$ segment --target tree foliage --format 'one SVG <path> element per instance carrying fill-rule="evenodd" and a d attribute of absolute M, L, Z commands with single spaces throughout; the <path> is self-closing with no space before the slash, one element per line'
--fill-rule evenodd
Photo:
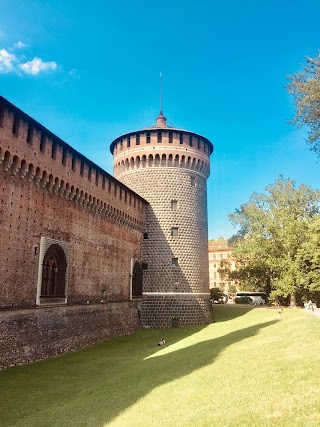
<path fill-rule="evenodd" d="M 296 115 L 293 122 L 300 127 L 307 125 L 309 126 L 308 142 L 311 146 L 311 150 L 315 151 L 320 158 L 320 53 L 315 58 L 307 57 L 303 71 L 301 71 L 289 76 L 290 82 L 287 86 L 289 93 L 293 95 L 296 108 Z"/>
<path fill-rule="evenodd" d="M 229 215 L 232 223 L 240 227 L 238 234 L 233 240 L 233 255 L 236 260 L 236 270 L 232 278 L 239 280 L 242 288 L 253 290 L 265 290 L 274 297 L 291 295 L 292 306 L 295 304 L 295 298 L 302 285 L 307 287 L 306 280 L 302 280 L 302 267 L 308 250 L 312 252 L 312 245 L 317 244 L 318 240 L 311 241 L 309 237 L 312 233 L 312 227 L 317 227 L 318 233 L 320 229 L 319 218 L 320 204 L 320 192 L 302 184 L 298 188 L 294 181 L 280 177 L 273 184 L 268 186 L 263 194 L 254 193 L 248 203 L 244 204 L 234 213 Z M 317 279 L 314 270 L 308 272 L 314 283 Z M 314 267 L 317 258 L 312 258 L 311 262 Z"/>

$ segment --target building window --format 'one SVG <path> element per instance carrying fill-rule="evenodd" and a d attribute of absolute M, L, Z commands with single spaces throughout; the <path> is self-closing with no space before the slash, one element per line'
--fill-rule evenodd
<path fill-rule="evenodd" d="M 83 176 L 84 174 L 84 164 L 83 160 L 81 160 L 80 171 L 80 175 Z"/>
<path fill-rule="evenodd" d="M 67 264 L 65 255 L 63 250 L 58 244 L 52 244 L 48 249 L 44 257 L 43 264 L 42 278 L 41 289 L 41 296 L 44 297 L 65 297 L 66 271 Z"/>
<path fill-rule="evenodd" d="M 148 239 L 148 233 L 146 232 L 143 233 L 143 238 L 146 239 Z"/>
<path fill-rule="evenodd" d="M 120 150 L 123 150 L 123 141 L 121 138 L 120 143 Z"/>
<path fill-rule="evenodd" d="M 72 158 L 72 170 L 75 171 L 76 169 L 76 158 L 74 155 Z"/>
<path fill-rule="evenodd" d="M 51 155 L 52 159 L 56 159 L 56 153 L 57 147 L 55 143 L 52 143 Z"/>
<path fill-rule="evenodd" d="M 173 210 L 177 210 L 177 200 L 171 200 L 171 209 Z"/>
<path fill-rule="evenodd" d="M 169 143 L 173 143 L 173 132 L 171 131 L 169 131 Z"/>
<path fill-rule="evenodd" d="M 127 148 L 130 148 L 130 136 L 128 136 L 127 139 Z"/>
<path fill-rule="evenodd" d="M 192 136 L 190 133 L 190 137 L 189 135 L 190 139 L 189 143 L 191 147 L 193 146 L 192 141 Z"/>
<path fill-rule="evenodd" d="M 33 142 L 33 128 L 29 123 L 28 128 L 27 139 L 27 143 L 32 144 Z"/>
<path fill-rule="evenodd" d="M 0 127 L 3 127 L 4 125 L 4 115 L 5 111 L 3 105 L 1 105 L 0 108 Z"/>
<path fill-rule="evenodd" d="M 146 137 L 146 143 L 149 144 L 150 142 L 150 132 L 147 132 Z"/>
<path fill-rule="evenodd" d="M 158 131 L 157 136 L 157 143 L 162 143 L 162 132 L 160 131 Z"/>
<path fill-rule="evenodd" d="M 183 133 L 180 133 L 180 144 L 183 144 Z"/>
<path fill-rule="evenodd" d="M 196 182 L 195 177 L 191 176 L 190 179 L 191 186 L 195 187 L 196 186 Z"/>
<path fill-rule="evenodd" d="M 19 135 L 19 129 L 20 119 L 18 115 L 16 113 L 14 116 L 12 131 L 13 134 L 17 136 Z"/>
<path fill-rule="evenodd" d="M 66 157 L 67 153 L 65 149 L 63 149 L 62 158 L 62 164 L 65 165 L 66 165 Z"/>
<path fill-rule="evenodd" d="M 41 134 L 40 145 L 40 149 L 43 153 L 45 151 L 45 147 L 46 139 L 45 135 L 42 132 Z"/>
<path fill-rule="evenodd" d="M 216 268 L 216 264 L 214 264 L 214 268 Z"/>
<path fill-rule="evenodd" d="M 172 266 L 173 268 L 177 268 L 179 264 L 178 263 L 178 258 L 172 258 Z"/>
<path fill-rule="evenodd" d="M 220 254 L 220 259 L 224 258 L 223 257 L 223 254 L 221 252 Z"/>
<path fill-rule="evenodd" d="M 140 134 L 137 134 L 136 137 L 136 145 L 140 145 Z"/>
<path fill-rule="evenodd" d="M 178 237 L 178 228 L 176 227 L 172 227 L 171 230 L 171 236 L 175 238 L 176 237 Z"/>

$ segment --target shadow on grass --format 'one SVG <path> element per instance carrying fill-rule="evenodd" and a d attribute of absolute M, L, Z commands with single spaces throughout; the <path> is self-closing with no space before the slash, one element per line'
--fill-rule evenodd
<path fill-rule="evenodd" d="M 224 336 L 197 343 L 169 353 L 159 351 L 155 344 L 162 336 L 171 344 L 166 349 L 194 333 L 201 331 L 202 327 L 161 331 L 157 330 L 142 330 L 133 335 L 68 355 L 22 367 L 17 367 L 1 373 L 2 393 L 0 406 L 3 425 L 14 426 L 18 425 L 47 426 L 80 426 L 101 427 L 110 422 L 155 388 L 189 374 L 213 362 L 222 351 L 229 346 L 257 334 L 260 330 L 278 322 L 274 320 L 232 332 Z"/>
<path fill-rule="evenodd" d="M 244 315 L 250 311 L 256 308 L 248 305 L 224 304 L 226 305 L 213 305 L 213 310 L 215 318 L 215 322 L 221 322 L 233 319 Z"/>

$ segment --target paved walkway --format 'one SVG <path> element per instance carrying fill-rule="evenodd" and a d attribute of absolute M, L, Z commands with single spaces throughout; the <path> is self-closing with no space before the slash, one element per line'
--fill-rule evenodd
<path fill-rule="evenodd" d="M 313 310 L 315 311 L 312 311 L 305 309 L 306 312 L 317 317 L 320 317 L 320 308 L 316 308 L 316 309 Z"/>

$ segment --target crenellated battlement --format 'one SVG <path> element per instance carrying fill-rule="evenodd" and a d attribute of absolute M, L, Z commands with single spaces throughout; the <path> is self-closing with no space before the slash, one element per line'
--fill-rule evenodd
<path fill-rule="evenodd" d="M 75 203 L 80 206 L 101 214 L 134 228 L 142 229 L 144 225 L 144 213 L 146 201 L 127 187 L 40 124 L 2 97 L 0 97 L 0 163 L 6 173 L 18 176 L 48 191 Z"/>
<path fill-rule="evenodd" d="M 207 177 L 210 175 L 210 155 L 213 150 L 213 145 L 208 139 L 192 132 L 166 127 L 162 128 L 156 127 L 126 134 L 116 139 L 111 145 L 110 149 L 114 156 L 114 174 L 117 177 L 134 169 L 140 169 L 154 167 L 169 167 L 189 169 L 199 173 Z"/>

